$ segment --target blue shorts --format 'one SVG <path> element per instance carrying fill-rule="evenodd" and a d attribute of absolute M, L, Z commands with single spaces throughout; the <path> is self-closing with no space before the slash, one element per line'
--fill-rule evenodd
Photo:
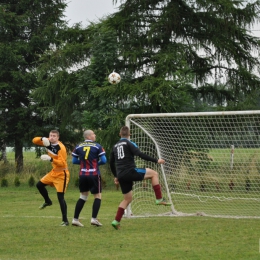
<path fill-rule="evenodd" d="M 123 194 L 126 194 L 132 190 L 134 180 L 135 181 L 143 181 L 144 177 L 146 173 L 146 169 L 144 168 L 136 168 L 132 169 L 128 172 L 125 174 L 118 177 L 118 180 Z"/>
<path fill-rule="evenodd" d="M 100 175 L 80 175 L 79 178 L 79 188 L 80 192 L 86 192 L 90 191 L 92 195 L 93 194 L 97 194 L 102 192 L 101 177 Z"/>

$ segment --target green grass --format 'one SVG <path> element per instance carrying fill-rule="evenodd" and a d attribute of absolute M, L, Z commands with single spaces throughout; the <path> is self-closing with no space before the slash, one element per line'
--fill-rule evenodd
<path fill-rule="evenodd" d="M 113 184 L 113 179 L 107 170 L 106 165 L 102 167 L 102 173 L 106 186 L 102 194 L 102 205 L 98 216 L 103 226 L 98 228 L 90 225 L 93 197 L 90 196 L 80 216 L 81 221 L 86 227 L 80 228 L 71 226 L 67 227 L 60 227 L 61 215 L 56 195 L 55 189 L 48 187 L 49 193 L 54 205 L 43 210 L 37 209 L 44 201 L 35 187 L 28 188 L 28 177 L 33 176 L 36 182 L 52 168 L 50 164 L 35 158 L 35 152 L 24 152 L 24 172 L 20 174 L 14 174 L 14 153 L 8 153 L 9 165 L 0 165 L 0 180 L 6 178 L 9 183 L 9 187 L 0 187 L 0 215 L 1 219 L 0 230 L 0 260 L 32 260 L 39 259 L 49 260 L 122 259 L 126 260 L 131 259 L 186 259 L 190 260 L 217 259 L 260 259 L 260 236 L 259 219 L 243 219 L 196 217 L 160 217 L 121 219 L 121 230 L 114 230 L 111 225 L 119 203 L 122 199 L 121 190 L 117 191 Z M 78 176 L 78 165 L 72 165 L 69 156 L 68 160 L 71 177 L 69 186 L 65 197 L 68 205 L 68 215 L 71 223 L 76 202 L 79 196 L 79 192 L 75 185 L 75 181 Z M 173 199 L 174 203 L 181 203 L 184 207 L 187 202 L 186 198 L 175 194 Z M 22 184 L 15 188 L 14 181 L 17 176 Z M 187 208 L 196 206 L 196 198 Z M 248 208 L 239 201 L 237 207 Z"/>
<path fill-rule="evenodd" d="M 260 259 L 259 247 L 260 231 L 259 219 L 228 219 L 201 217 L 170 217 L 121 219 L 121 230 L 114 230 L 110 224 L 114 218 L 118 205 L 122 198 L 121 192 L 104 190 L 102 197 L 102 203 L 99 215 L 103 227 L 94 227 L 90 225 L 91 210 L 93 199 L 91 195 L 81 214 L 81 221 L 85 226 L 81 228 L 71 226 L 67 227 L 60 227 L 61 217 L 55 190 L 48 187 L 49 194 L 53 201 L 53 205 L 43 210 L 38 210 L 39 206 L 43 201 L 36 188 L 18 187 L 0 188 L 0 199 L 1 203 L 0 212 L 1 221 L 0 228 L 0 260 L 7 260 L 13 259 L 20 260 L 40 259 L 57 260 L 65 259 L 69 260 L 98 259 L 179 259 L 199 260 L 208 259 Z M 79 191 L 71 186 L 66 194 L 69 220 L 72 220 L 75 204 L 79 196 Z"/>

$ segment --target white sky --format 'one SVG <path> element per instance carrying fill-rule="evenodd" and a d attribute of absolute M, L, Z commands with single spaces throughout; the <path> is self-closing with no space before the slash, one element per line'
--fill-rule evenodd
<path fill-rule="evenodd" d="M 68 4 L 65 14 L 66 18 L 65 19 L 69 22 L 69 26 L 70 26 L 81 21 L 83 26 L 89 24 L 89 21 L 93 22 L 94 21 L 98 21 L 99 18 L 104 18 L 104 17 L 117 11 L 117 7 L 119 6 L 119 0 L 117 5 L 113 5 L 112 0 L 68 0 L 67 4 Z"/>
<path fill-rule="evenodd" d="M 120 4 L 120 0 L 118 0 L 118 1 L 117 5 L 113 5 L 112 0 L 67 0 L 67 4 L 68 4 L 65 14 L 66 18 L 65 19 L 69 22 L 69 26 L 82 21 L 82 25 L 85 26 L 89 24 L 89 21 L 98 21 L 99 18 L 104 18 L 104 17 L 117 11 L 118 10 L 117 8 Z M 252 34 L 255 36 L 260 37 L 260 26 L 259 24 L 252 28 Z"/>

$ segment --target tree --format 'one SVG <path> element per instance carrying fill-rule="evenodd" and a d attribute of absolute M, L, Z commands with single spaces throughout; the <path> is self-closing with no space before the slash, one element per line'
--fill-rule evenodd
<path fill-rule="evenodd" d="M 60 50 L 53 50 L 42 57 L 44 61 L 39 70 L 40 87 L 33 92 L 33 98 L 43 103 L 43 107 L 50 107 L 44 112 L 48 114 L 53 112 L 64 124 L 64 126 L 71 126 L 77 129 L 90 128 L 97 130 L 102 129 L 98 136 L 102 139 L 102 144 L 109 147 L 114 139 L 110 136 L 117 138 L 117 133 L 127 114 L 141 111 L 145 112 L 166 110 L 178 105 L 170 100 L 166 103 L 164 97 L 168 95 L 179 101 L 179 106 L 190 103 L 190 99 L 186 97 L 185 88 L 188 87 L 185 80 L 190 76 L 181 71 L 176 72 L 178 79 L 179 85 L 183 85 L 183 88 L 174 92 L 172 88 L 168 91 L 167 86 L 173 85 L 171 80 L 165 81 L 159 92 L 153 91 L 149 76 L 144 82 L 135 82 L 134 71 L 127 68 L 127 66 L 120 56 L 122 49 L 118 40 L 116 31 L 107 26 L 106 19 L 96 24 L 92 24 L 85 29 L 83 29 L 78 25 L 66 33 L 64 33 L 64 47 Z M 113 70 L 118 71 L 123 78 L 122 84 L 113 86 L 108 82 L 107 77 Z M 151 92 L 147 96 L 147 91 L 142 95 L 142 85 L 150 85 Z M 156 106 L 151 106 L 149 100 L 150 95 L 154 100 L 159 99 Z M 55 97 L 55 94 L 62 98 L 58 101 Z M 63 108 L 63 103 L 67 103 L 67 107 Z M 80 64 L 82 67 L 76 67 L 75 64 Z M 157 81 L 159 85 L 161 80 L 159 77 Z M 169 94 L 173 91 L 173 95 Z"/>
<path fill-rule="evenodd" d="M 189 89 L 190 94 L 198 96 L 195 98 L 204 102 L 208 100 L 214 100 L 214 105 L 234 107 L 234 103 L 244 102 L 244 98 L 252 96 L 259 87 L 259 79 L 258 75 L 259 59 L 252 54 L 259 51 L 259 39 L 250 35 L 249 30 L 259 19 L 258 13 L 260 5 L 260 1 L 235 1 L 231 0 L 221 1 L 202 1 L 168 0 L 162 1 L 150 0 L 146 1 L 140 0 L 133 1 L 127 0 L 120 7 L 120 11 L 116 13 L 109 19 L 109 23 L 114 30 L 118 32 L 118 38 L 124 50 L 121 54 L 124 58 L 125 63 L 137 73 L 142 76 L 147 74 L 154 79 L 160 77 L 165 79 L 171 77 L 179 70 L 183 71 L 183 67 L 194 76 L 193 81 L 196 85 L 196 91 Z M 136 81 L 146 80 L 136 76 Z M 179 53 L 179 58 L 173 57 Z M 155 83 L 153 89 L 157 88 Z"/>
<path fill-rule="evenodd" d="M 238 1 L 202 1 L 166 0 L 162 1 L 148 0 L 123 1 L 118 12 L 84 29 L 76 26 L 78 30 L 68 31 L 64 35 L 63 48 L 55 50 L 44 56 L 44 65 L 40 70 L 42 87 L 37 89 L 34 93 L 34 97 L 41 101 L 58 115 L 62 122 L 71 125 L 96 129 L 101 129 L 108 144 L 112 141 L 110 136 L 117 137 L 118 130 L 124 121 L 126 115 L 132 113 L 154 113 L 196 111 L 233 108 L 238 110 L 245 98 L 248 105 L 254 94 L 258 93 L 259 79 L 256 73 L 259 66 L 258 58 L 253 56 L 252 52 L 259 49 L 259 42 L 257 38 L 251 36 L 248 30 L 258 19 L 259 1 L 252 1 L 244 5 Z M 109 85 L 106 78 L 114 70 L 121 74 L 122 80 L 120 84 L 115 86 Z M 54 97 L 54 92 L 65 98 L 57 101 Z M 69 108 L 62 109 L 62 104 L 65 101 Z M 73 116 L 69 116 L 72 110 Z"/>
<path fill-rule="evenodd" d="M 23 168 L 23 148 L 25 145 L 30 146 L 32 136 L 38 132 L 40 128 L 45 125 L 40 116 L 34 110 L 33 104 L 30 95 L 31 91 L 36 87 L 37 82 L 36 71 L 39 64 L 41 55 L 53 45 L 59 45 L 56 36 L 60 29 L 61 30 L 65 23 L 62 19 L 66 4 L 62 1 L 47 0 L 45 1 L 33 0 L 35 1 L 27 0 L 18 1 L 8 0 L 3 0 L 0 4 L 0 61 L 0 99 L 1 101 L 0 110 L 8 112 L 1 114 L 1 119 L 5 122 L 0 124 L 1 130 L 0 139 L 10 145 L 14 146 L 15 152 L 16 171 L 21 172 Z"/>
<path fill-rule="evenodd" d="M 118 66 L 117 47 L 118 44 L 114 32 L 107 28 L 105 21 L 97 24 L 92 24 L 84 29 L 78 24 L 64 30 L 60 38 L 63 42 L 63 48 L 59 49 L 53 49 L 45 53 L 42 57 L 42 63 L 38 70 L 38 75 L 39 87 L 32 92 L 32 97 L 37 103 L 38 108 L 43 109 L 47 119 L 50 115 L 60 121 L 60 126 L 64 129 L 70 128 L 75 129 L 82 135 L 83 129 L 90 128 L 95 130 L 102 129 L 106 129 L 109 124 L 107 114 L 110 109 L 107 105 L 107 99 L 103 96 L 99 96 L 98 89 L 104 87 L 111 87 L 106 78 L 113 69 L 117 70 Z M 109 133 L 103 134 L 109 137 Z"/>

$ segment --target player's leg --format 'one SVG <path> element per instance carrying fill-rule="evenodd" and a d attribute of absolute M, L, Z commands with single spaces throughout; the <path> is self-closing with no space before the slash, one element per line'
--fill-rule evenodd
<path fill-rule="evenodd" d="M 92 181 L 92 185 L 91 192 L 94 196 L 94 199 L 92 207 L 92 212 L 91 225 L 99 226 L 103 226 L 102 225 L 97 218 L 101 205 L 101 195 L 102 189 L 101 180 L 101 176 L 99 175 L 95 176 L 93 176 Z"/>
<path fill-rule="evenodd" d="M 67 216 L 67 205 L 65 199 L 65 194 L 69 180 L 69 172 L 67 171 L 63 171 L 61 175 L 57 175 L 60 176 L 55 178 L 54 179 L 53 183 L 56 189 L 57 193 L 57 197 L 59 202 L 60 208 L 62 215 L 62 221 L 61 226 L 68 226 L 69 224 Z"/>
<path fill-rule="evenodd" d="M 79 216 L 84 206 L 84 205 L 88 198 L 88 193 L 90 192 L 82 192 L 81 191 L 80 196 L 76 204 L 74 212 L 74 217 L 72 221 L 72 225 L 81 227 L 85 226 L 79 221 Z"/>
<path fill-rule="evenodd" d="M 152 184 L 153 189 L 155 194 L 156 200 L 156 205 L 161 205 L 170 206 L 171 204 L 169 203 L 163 198 L 160 184 L 159 183 L 159 176 L 157 172 L 149 168 L 146 168 L 146 172 L 144 176 L 144 179 L 150 179 Z"/>
<path fill-rule="evenodd" d="M 57 192 L 57 195 L 60 206 L 60 208 L 62 215 L 62 221 L 61 226 L 68 226 L 69 224 L 67 216 L 67 206 L 66 202 L 64 198 L 64 193 L 62 192 Z"/>
<path fill-rule="evenodd" d="M 112 226 L 116 229 L 120 229 L 120 222 L 124 214 L 124 211 L 131 202 L 132 200 L 132 188 L 133 182 L 131 181 L 125 181 L 119 180 L 120 186 L 123 194 L 123 198 L 124 198 L 119 205 L 115 218 L 116 219 L 112 222 Z"/>
<path fill-rule="evenodd" d="M 131 191 L 125 194 L 123 194 L 124 199 L 123 199 L 119 205 L 119 207 L 124 209 L 124 211 L 127 207 L 132 201 L 132 189 Z"/>
<path fill-rule="evenodd" d="M 36 185 L 37 189 L 38 189 L 40 194 L 41 194 L 45 201 L 39 208 L 39 209 L 43 209 L 48 206 L 51 206 L 52 204 L 52 202 L 50 198 L 49 197 L 48 192 L 46 188 L 46 185 L 50 185 L 51 183 L 49 179 L 49 174 L 46 174 Z"/>
<path fill-rule="evenodd" d="M 74 217 L 72 221 L 72 225 L 81 227 L 85 226 L 79 221 L 79 216 L 88 198 L 89 190 L 89 185 L 87 176 L 80 176 L 79 179 L 79 184 L 80 196 L 76 204 L 74 212 Z"/>
<path fill-rule="evenodd" d="M 144 180 L 149 179 L 151 180 L 152 186 L 158 185 L 159 183 L 159 177 L 157 172 L 149 168 L 146 168 L 145 171 Z"/>
<path fill-rule="evenodd" d="M 159 182 L 159 177 L 157 172 L 149 168 L 145 168 L 146 172 L 144 176 L 144 180 L 149 179 L 151 180 L 151 182 L 154 192 L 155 192 L 156 200 L 162 199 L 162 195 L 161 188 Z"/>
<path fill-rule="evenodd" d="M 101 193 L 96 193 L 98 194 L 92 194 L 94 195 L 94 199 L 92 207 L 92 212 L 91 225 L 99 226 L 103 226 L 102 225 L 97 218 L 101 205 Z"/>

